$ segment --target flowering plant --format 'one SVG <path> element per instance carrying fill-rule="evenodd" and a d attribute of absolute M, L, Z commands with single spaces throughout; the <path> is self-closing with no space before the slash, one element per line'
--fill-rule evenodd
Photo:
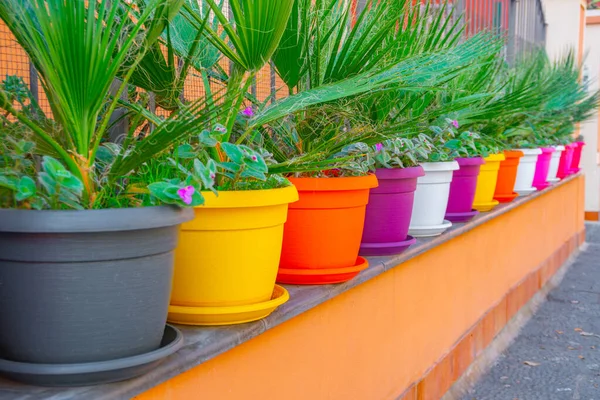
<path fill-rule="evenodd" d="M 477 144 L 482 138 L 478 133 L 467 131 L 459 132 L 460 125 L 457 120 L 452 120 L 447 118 L 444 125 L 440 126 L 435 125 L 429 127 L 429 134 L 428 132 L 429 141 L 424 143 L 425 146 L 429 152 L 427 158 L 422 161 L 435 162 L 451 161 L 456 158 L 481 156 L 484 149 Z"/>
<path fill-rule="evenodd" d="M 420 161 L 428 159 L 432 148 L 429 138 L 422 134 L 413 138 L 401 138 L 389 139 L 377 144 L 372 147 L 372 156 L 374 160 L 373 168 L 405 168 L 418 165 Z"/>

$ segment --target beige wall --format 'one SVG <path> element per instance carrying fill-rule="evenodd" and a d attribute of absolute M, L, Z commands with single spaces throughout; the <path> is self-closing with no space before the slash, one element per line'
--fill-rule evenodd
<path fill-rule="evenodd" d="M 586 147 L 584 147 L 582 158 L 582 166 L 586 176 L 586 211 L 600 211 L 600 169 L 598 165 L 598 121 L 599 123 L 598 112 L 593 117 L 581 126 L 581 133 L 585 136 Z M 585 46 L 584 44 L 585 57 L 584 62 L 586 74 L 588 76 L 589 88 L 591 91 L 600 89 L 600 24 L 587 24 L 585 32 Z M 595 16 L 600 17 L 600 10 L 589 10 L 587 14 L 588 19 Z"/>
<path fill-rule="evenodd" d="M 554 58 L 558 57 L 570 48 L 574 48 L 577 52 L 579 49 L 579 35 L 581 4 L 581 0 L 543 0 L 544 11 L 547 25 L 546 42 L 546 49 L 550 57 Z"/>

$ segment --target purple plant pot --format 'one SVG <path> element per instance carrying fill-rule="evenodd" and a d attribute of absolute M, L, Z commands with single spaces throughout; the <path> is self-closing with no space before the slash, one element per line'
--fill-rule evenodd
<path fill-rule="evenodd" d="M 571 166 L 573 157 L 574 150 L 577 145 L 572 143 L 565 146 L 565 150 L 562 152 L 561 157 L 559 162 L 559 166 L 557 175 L 560 179 L 564 179 L 568 175 L 572 174 L 571 170 Z"/>
<path fill-rule="evenodd" d="M 424 169 L 420 166 L 400 169 L 377 169 L 375 174 L 379 182 L 379 186 L 370 190 L 369 202 L 366 208 L 365 223 L 360 250 L 360 255 L 384 255 L 399 254 L 416 241 L 408 234 L 417 182 L 417 178 L 424 175 Z"/>
<path fill-rule="evenodd" d="M 446 219 L 455 222 L 463 222 L 477 215 L 477 212 L 472 209 L 477 185 L 477 181 L 481 165 L 485 163 L 483 157 L 474 157 L 472 158 L 456 158 L 459 165 L 459 169 L 454 171 L 450 189 L 449 199 L 446 211 Z"/>
<path fill-rule="evenodd" d="M 577 146 L 573 148 L 573 154 L 572 161 L 570 167 L 570 172 L 571 174 L 576 173 L 580 171 L 580 166 L 579 168 L 582 152 L 583 147 L 585 144 L 585 142 L 579 141 L 580 142 L 576 142 L 573 144 Z"/>
<path fill-rule="evenodd" d="M 543 152 L 539 156 L 536 164 L 536 168 L 533 181 L 533 186 L 539 190 L 543 190 L 551 184 L 547 180 L 548 172 L 550 165 L 552 154 L 556 149 L 549 147 L 547 148 L 539 148 Z"/>

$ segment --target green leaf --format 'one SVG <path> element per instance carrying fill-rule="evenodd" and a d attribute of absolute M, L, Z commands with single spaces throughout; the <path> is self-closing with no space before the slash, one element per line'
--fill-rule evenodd
<path fill-rule="evenodd" d="M 43 170 L 50 175 L 53 179 L 58 180 L 70 177 L 72 175 L 64 167 L 60 162 L 53 158 L 49 156 L 43 156 L 42 166 Z"/>
<path fill-rule="evenodd" d="M 36 185 L 34 180 L 27 176 L 23 176 L 19 181 L 17 194 L 16 192 L 15 196 L 16 201 L 22 201 L 28 199 L 36 194 Z"/>
<path fill-rule="evenodd" d="M 61 180 L 60 185 L 61 183 L 61 186 L 69 190 L 74 193 L 79 197 L 80 197 L 83 191 L 84 187 L 82 182 L 76 177 L 71 174 L 68 175 L 71 175 Z"/>
<path fill-rule="evenodd" d="M 48 194 L 52 196 L 56 194 L 56 190 L 57 184 L 56 180 L 50 176 L 47 172 L 40 172 L 38 175 L 38 180 Z"/>
<path fill-rule="evenodd" d="M 177 155 L 179 158 L 186 159 L 191 159 L 197 157 L 197 154 L 195 150 L 192 145 L 188 144 L 184 144 L 177 147 Z"/>
<path fill-rule="evenodd" d="M 221 143 L 221 147 L 227 156 L 233 163 L 238 164 L 242 164 L 244 160 L 244 154 L 239 146 L 228 142 Z"/>

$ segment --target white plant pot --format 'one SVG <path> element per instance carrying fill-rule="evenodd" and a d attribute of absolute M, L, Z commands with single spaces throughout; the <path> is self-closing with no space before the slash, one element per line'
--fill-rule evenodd
<path fill-rule="evenodd" d="M 538 156 L 542 153 L 541 149 L 517 149 L 524 154 L 520 161 L 518 168 L 514 191 L 520 195 L 520 196 L 529 194 L 538 190 L 532 185 L 535 173 Z"/>
<path fill-rule="evenodd" d="M 548 174 L 547 181 L 550 182 L 556 182 L 560 180 L 557 176 L 560 159 L 562 153 L 565 149 L 565 147 L 561 145 L 557 146 L 554 146 L 555 152 L 552 153 Z"/>
<path fill-rule="evenodd" d="M 449 197 L 450 185 L 453 175 L 453 171 L 459 169 L 459 164 L 455 161 L 445 162 L 421 163 L 426 175 L 418 178 L 409 230 L 409 234 L 415 237 L 423 237 L 440 235 L 452 225 L 449 221 L 444 220 Z"/>

